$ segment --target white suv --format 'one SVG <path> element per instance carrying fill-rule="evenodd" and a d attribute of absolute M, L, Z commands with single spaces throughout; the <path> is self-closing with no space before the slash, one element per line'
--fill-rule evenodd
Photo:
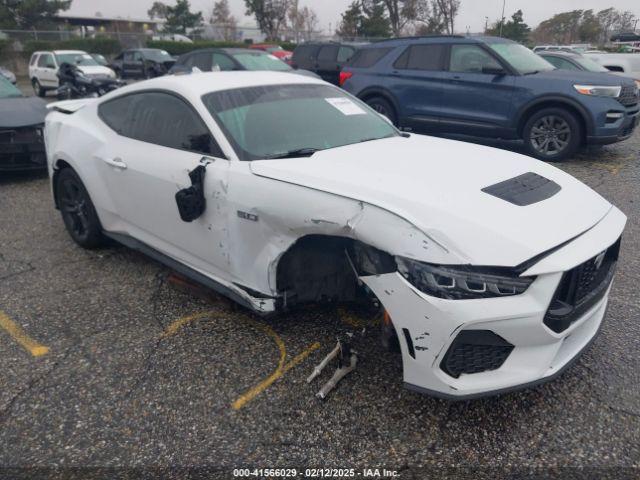
<path fill-rule="evenodd" d="M 64 63 L 70 63 L 76 65 L 83 73 L 89 77 L 106 77 L 116 78 L 115 72 L 111 69 L 97 63 L 93 57 L 84 51 L 74 50 L 58 50 L 54 51 L 41 51 L 33 53 L 29 65 L 29 77 L 35 93 L 41 97 L 45 97 L 47 90 L 56 90 L 59 86 L 57 74 L 60 65 Z"/>

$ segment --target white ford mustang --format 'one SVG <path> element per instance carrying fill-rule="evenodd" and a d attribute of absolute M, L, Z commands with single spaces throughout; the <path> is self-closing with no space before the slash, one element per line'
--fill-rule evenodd
<path fill-rule="evenodd" d="M 518 154 L 464 143 L 401 133 L 360 101 L 321 80 L 273 72 L 219 72 L 160 78 L 125 87 L 102 98 L 56 103 L 46 121 L 45 138 L 55 202 L 71 236 L 81 247 L 97 247 L 106 236 L 139 250 L 261 314 L 275 313 L 304 303 L 353 301 L 363 295 L 376 296 L 388 314 L 385 333 L 393 332 L 402 352 L 405 384 L 409 388 L 448 398 L 469 398 L 536 384 L 558 375 L 594 339 L 604 317 L 626 217 L 598 194 L 562 171 Z"/>

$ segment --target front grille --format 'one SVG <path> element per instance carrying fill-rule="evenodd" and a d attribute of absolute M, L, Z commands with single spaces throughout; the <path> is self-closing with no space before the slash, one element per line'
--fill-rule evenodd
<path fill-rule="evenodd" d="M 46 165 L 46 158 L 41 126 L 30 127 L 0 130 L 0 170 L 4 171 L 37 168 L 44 168 Z"/>
<path fill-rule="evenodd" d="M 486 330 L 466 330 L 459 333 L 449 348 L 440 364 L 440 368 L 451 377 L 458 378 L 462 374 L 471 374 L 498 369 L 502 366 L 511 352 L 514 346 L 493 332 Z"/>
<path fill-rule="evenodd" d="M 603 252 L 564 274 L 551 302 L 544 319 L 544 324 L 557 333 L 564 331 L 599 301 L 603 298 L 613 278 L 619 254 L 621 238 L 616 243 Z"/>
<path fill-rule="evenodd" d="M 632 107 L 637 105 L 640 101 L 640 99 L 637 87 L 630 85 L 624 85 L 620 95 L 617 100 L 625 107 Z"/>

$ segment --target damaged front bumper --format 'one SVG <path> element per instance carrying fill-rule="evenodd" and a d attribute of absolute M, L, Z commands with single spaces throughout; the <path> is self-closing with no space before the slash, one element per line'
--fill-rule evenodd
<path fill-rule="evenodd" d="M 43 131 L 43 125 L 14 128 L 4 128 L 0 129 L 0 171 L 13 171 L 36 170 L 46 169 L 46 157 L 42 131 Z"/>
<path fill-rule="evenodd" d="M 398 272 L 360 277 L 377 296 L 392 319 L 403 356 L 404 383 L 408 388 L 446 399 L 470 399 L 528 387 L 551 380 L 567 368 L 591 342 L 598 332 L 605 314 L 619 247 L 619 239 L 626 221 L 625 215 L 614 208 L 601 222 L 577 239 L 538 262 L 523 274 L 537 277 L 524 293 L 510 297 L 455 300 L 436 298 L 419 291 Z M 575 290 L 586 279 L 591 282 L 588 290 Z"/>

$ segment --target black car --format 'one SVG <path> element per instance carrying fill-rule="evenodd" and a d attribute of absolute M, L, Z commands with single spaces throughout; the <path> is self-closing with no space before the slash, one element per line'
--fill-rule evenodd
<path fill-rule="evenodd" d="M 166 51 L 159 49 L 130 49 L 122 52 L 111 62 L 111 67 L 120 78 L 144 78 L 146 79 L 164 75 L 168 72 L 175 62 L 175 59 Z"/>
<path fill-rule="evenodd" d="M 222 49 L 211 48 L 207 49 L 202 49 L 193 51 L 180 56 L 169 72 L 173 74 L 191 72 L 194 67 L 204 72 L 217 71 L 235 71 L 239 70 L 262 71 L 278 71 L 304 74 L 317 77 L 314 73 L 301 70 L 295 70 L 283 61 L 264 51 L 239 48 L 228 48 Z"/>
<path fill-rule="evenodd" d="M 42 132 L 44 122 L 47 111 L 45 101 L 37 97 L 26 97 L 4 77 L 0 76 L 0 172 L 29 170 L 46 168 L 46 158 Z"/>
<path fill-rule="evenodd" d="M 340 72 L 349 60 L 353 57 L 357 50 L 357 45 L 352 45 L 332 42 L 328 43 L 321 43 L 309 42 L 297 46 L 294 52 L 291 64 L 294 68 L 307 70 L 315 73 L 321 77 L 325 81 L 338 85 Z"/>

